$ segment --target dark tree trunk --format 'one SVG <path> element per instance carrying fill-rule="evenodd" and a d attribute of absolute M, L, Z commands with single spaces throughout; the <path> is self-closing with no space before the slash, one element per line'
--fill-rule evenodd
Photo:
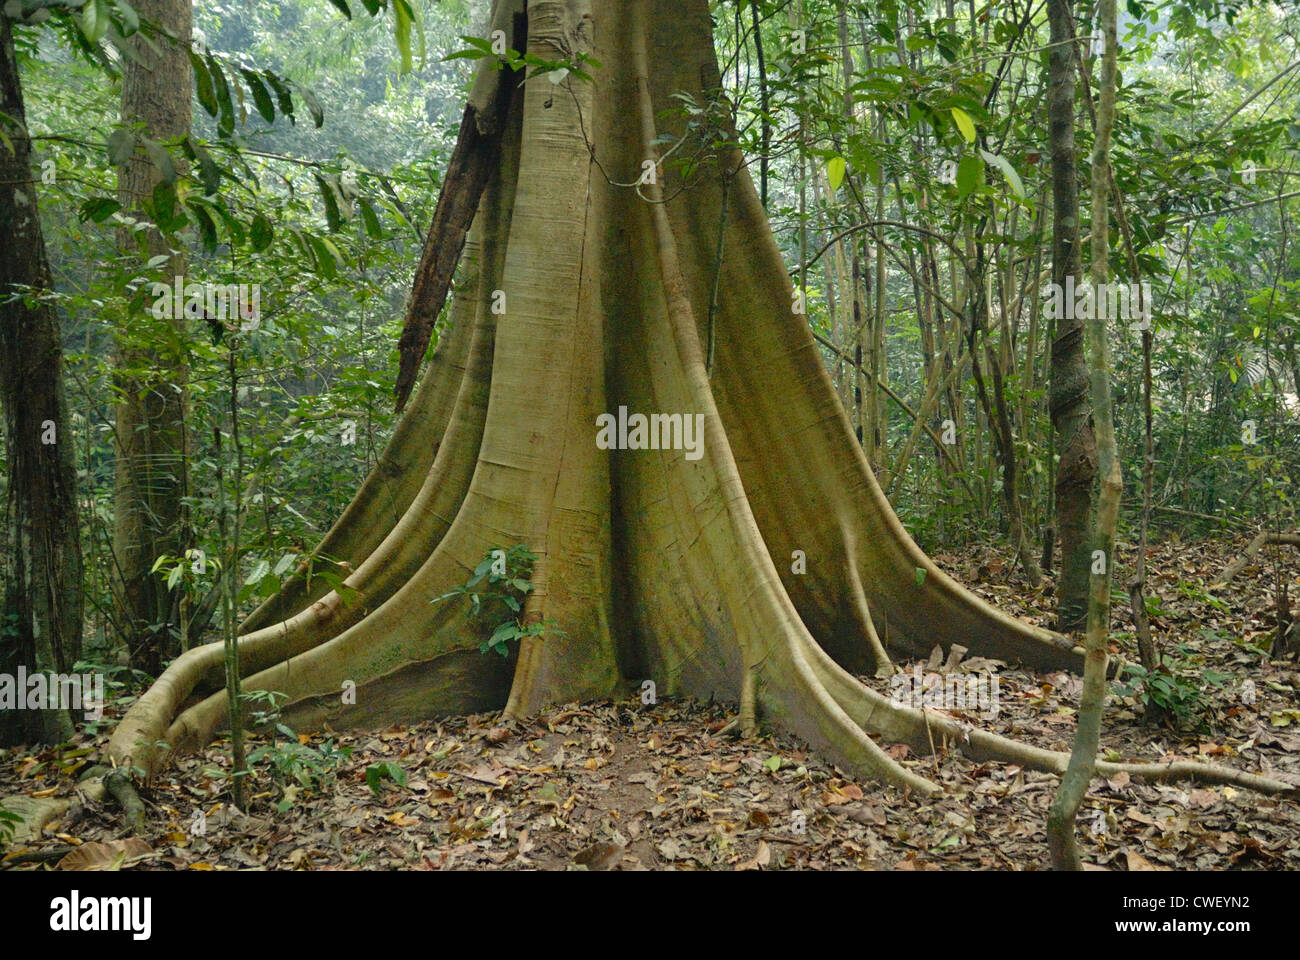
<path fill-rule="evenodd" d="M 1060 315 L 1054 319 L 1049 396 L 1050 412 L 1060 454 L 1055 483 L 1056 523 L 1061 541 L 1061 567 L 1057 591 L 1058 630 L 1080 629 L 1086 621 L 1091 557 L 1089 529 L 1097 464 L 1096 441 L 1091 420 L 1088 373 L 1084 348 L 1084 321 Z M 1083 282 L 1079 233 L 1079 210 L 1074 126 L 1075 76 L 1071 1 L 1048 0 L 1051 48 L 1049 63 L 1049 134 L 1053 179 L 1053 282 L 1064 290 L 1067 275 Z"/>
<path fill-rule="evenodd" d="M 62 348 L 57 313 L 46 298 L 53 285 L 39 218 L 35 181 L 30 166 L 31 153 L 10 18 L 0 14 L 0 121 L 13 150 L 0 141 L 0 250 L 0 399 L 3 403 L 8 495 L 6 514 L 8 543 L 4 558 L 2 622 L 0 626 L 0 672 L 15 674 L 18 667 L 69 672 L 79 655 L 82 623 L 82 561 L 77 514 L 75 465 L 62 382 Z M 67 717 L 54 711 L 0 710 L 0 743 L 55 740 L 66 727 Z"/>

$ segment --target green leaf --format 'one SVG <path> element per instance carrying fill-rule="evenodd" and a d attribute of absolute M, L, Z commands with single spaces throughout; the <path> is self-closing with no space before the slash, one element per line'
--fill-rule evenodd
<path fill-rule="evenodd" d="M 835 156 L 829 162 L 827 168 L 827 175 L 831 191 L 834 192 L 838 190 L 844 179 L 846 171 L 846 162 L 843 157 Z"/>
<path fill-rule="evenodd" d="M 772 755 L 764 762 L 763 766 L 771 772 L 775 773 L 779 770 L 782 764 L 782 758 L 778 755 Z"/>
<path fill-rule="evenodd" d="M 352 13 L 345 0 L 330 0 L 331 4 L 344 14 L 348 20 L 352 20 Z"/>
<path fill-rule="evenodd" d="M 263 75 L 276 94 L 278 105 L 281 113 L 289 118 L 291 123 L 297 125 L 291 93 L 284 81 L 271 71 L 263 71 Z"/>
<path fill-rule="evenodd" d="M 218 128 L 223 136 L 229 136 L 233 133 L 234 125 L 234 111 L 229 86 L 223 71 L 212 54 L 208 54 L 206 59 L 210 75 L 212 79 L 220 112 L 218 123 Z"/>
<path fill-rule="evenodd" d="M 192 142 L 191 147 L 199 165 L 200 180 L 206 195 L 216 194 L 220 186 L 221 174 L 220 169 L 206 148 L 199 144 Z"/>
<path fill-rule="evenodd" d="M 264 120 L 269 124 L 274 122 L 275 114 L 274 106 L 269 92 L 262 78 L 255 72 L 241 67 L 241 73 L 252 94 L 256 108 Z"/>
<path fill-rule="evenodd" d="M 974 191 L 982 179 L 985 167 L 980 157 L 971 155 L 962 158 L 958 166 L 956 181 L 959 199 L 964 198 Z"/>
<path fill-rule="evenodd" d="M 271 571 L 270 563 L 265 558 L 258 561 L 253 570 L 248 576 L 245 582 L 247 584 L 253 584 L 258 582 Z"/>
<path fill-rule="evenodd" d="M 497 626 L 489 640 L 489 644 L 494 645 L 504 643 L 510 640 L 516 639 L 520 634 L 519 626 L 513 621 L 507 621 Z"/>
<path fill-rule="evenodd" d="M 328 238 L 311 235 L 308 239 L 317 261 L 317 269 L 321 276 L 327 280 L 335 279 L 338 275 L 338 269 L 344 262 L 341 252 Z"/>
<path fill-rule="evenodd" d="M 217 117 L 219 110 L 219 106 L 211 76 L 203 59 L 191 51 L 190 58 L 194 73 L 196 85 L 197 95 L 201 104 L 211 117 Z"/>
<path fill-rule="evenodd" d="M 921 567 L 915 567 L 915 581 L 918 586 L 922 585 L 925 581 L 927 574 L 926 568 Z"/>
<path fill-rule="evenodd" d="M 151 139 L 144 139 L 143 144 L 145 151 L 151 162 L 158 170 L 163 181 L 169 184 L 174 183 L 177 175 L 174 163 L 168 151 L 159 143 Z"/>
<path fill-rule="evenodd" d="M 122 166 L 128 163 L 134 155 L 136 144 L 135 138 L 131 132 L 124 128 L 119 127 L 110 134 L 107 140 L 107 149 L 110 162 L 116 166 Z"/>
<path fill-rule="evenodd" d="M 98 44 L 107 33 L 110 22 L 110 17 L 105 0 L 88 0 L 82 8 L 80 25 L 82 32 L 90 44 Z"/>
<path fill-rule="evenodd" d="M 113 0 L 118 10 L 122 28 L 122 35 L 128 37 L 139 31 L 140 23 L 138 12 L 125 0 Z"/>
<path fill-rule="evenodd" d="M 323 106 L 319 100 L 311 90 L 301 85 L 297 85 L 297 89 L 300 96 L 308 108 L 316 128 L 322 127 L 324 120 L 324 111 Z"/>
<path fill-rule="evenodd" d="M 325 206 L 327 223 L 331 232 L 337 232 L 341 226 L 342 220 L 338 203 L 338 197 L 333 177 L 327 179 L 318 174 L 313 175 L 319 186 Z"/>
<path fill-rule="evenodd" d="M 218 242 L 216 226 L 209 211 L 200 203 L 191 199 L 186 201 L 186 206 L 194 216 L 200 233 L 200 237 L 205 248 L 210 251 L 215 250 Z"/>
<path fill-rule="evenodd" d="M 386 239 L 386 235 L 378 218 L 370 202 L 362 197 L 358 202 L 367 234 L 373 239 L 380 240 Z"/>
<path fill-rule="evenodd" d="M 84 202 L 80 208 L 79 217 L 82 222 L 89 220 L 95 223 L 102 223 L 116 212 L 121 209 L 121 204 L 110 198 L 103 197 L 90 199 Z"/>
<path fill-rule="evenodd" d="M 394 0 L 395 30 L 395 37 L 401 56 L 400 74 L 404 75 L 412 71 L 411 36 L 411 29 L 413 17 L 411 9 L 405 0 Z"/>
<path fill-rule="evenodd" d="M 379 783 L 384 779 L 391 779 L 401 787 L 406 787 L 406 773 L 399 765 L 387 761 L 371 764 L 365 771 L 366 783 L 377 796 L 379 792 Z"/>
<path fill-rule="evenodd" d="M 175 185 L 160 181 L 153 189 L 151 199 L 151 212 L 160 230 L 168 234 L 172 234 L 187 225 L 188 221 L 183 213 L 176 210 L 177 200 Z"/>
<path fill-rule="evenodd" d="M 272 225 L 266 216 L 259 212 L 255 215 L 251 225 L 251 241 L 254 252 L 261 252 L 267 249 L 272 242 L 274 233 Z"/>
<path fill-rule="evenodd" d="M 961 134 L 967 143 L 974 143 L 976 138 L 976 129 L 972 118 L 963 110 L 953 106 L 951 113 Z"/>
<path fill-rule="evenodd" d="M 1003 156 L 993 154 L 988 151 L 981 149 L 980 154 L 985 161 L 998 167 L 1002 172 L 1013 192 L 1018 199 L 1025 199 L 1026 195 L 1023 183 L 1012 165 Z"/>

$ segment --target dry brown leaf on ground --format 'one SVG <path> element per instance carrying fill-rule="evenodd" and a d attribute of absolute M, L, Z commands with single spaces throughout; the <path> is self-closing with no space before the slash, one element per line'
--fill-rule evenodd
<path fill-rule="evenodd" d="M 154 855 L 154 849 L 140 837 L 104 842 L 92 842 L 84 844 L 64 857 L 58 864 L 58 869 L 70 871 L 89 871 L 116 870 Z"/>
<path fill-rule="evenodd" d="M 1127 868 L 1130 872 L 1143 871 L 1167 871 L 1171 868 L 1153 863 L 1141 855 L 1129 849 L 1126 853 Z"/>

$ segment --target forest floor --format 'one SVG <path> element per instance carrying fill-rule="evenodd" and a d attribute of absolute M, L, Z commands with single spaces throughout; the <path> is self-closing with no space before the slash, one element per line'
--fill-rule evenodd
<path fill-rule="evenodd" d="M 1 868 L 205 870 L 288 869 L 716 869 L 1043 869 L 1048 860 L 1043 824 L 1058 778 L 1003 763 L 975 763 L 955 752 L 915 758 L 903 744 L 882 744 L 898 759 L 945 786 L 935 799 L 855 780 L 785 735 L 742 741 L 717 736 L 735 705 L 630 699 L 567 706 L 520 725 L 486 714 L 363 733 L 285 737 L 256 764 L 246 814 L 229 806 L 228 743 L 182 759 L 144 790 L 148 823 L 142 836 L 128 839 L 118 807 L 79 791 L 73 776 L 106 743 L 103 734 L 40 753 L 0 753 L 0 796 L 46 803 L 40 835 L 13 843 Z M 1102 749 L 1114 758 L 1160 761 L 1203 758 L 1300 784 L 1300 670 L 1295 659 L 1272 660 L 1263 649 L 1274 628 L 1273 569 L 1263 554 L 1225 589 L 1207 588 L 1248 543 L 1244 536 L 1155 546 L 1149 557 L 1152 627 L 1163 650 L 1177 659 L 1190 696 L 1180 725 L 1146 726 L 1134 697 L 1111 694 L 1104 723 Z M 1123 774 L 1093 783 L 1080 812 L 1081 852 L 1093 870 L 1300 869 L 1300 804 L 1229 787 L 1142 783 Z M 959 667 L 998 679 L 996 716 L 968 704 L 962 720 L 1051 749 L 1069 750 L 1080 679 L 1063 673 L 1034 674 L 970 657 Z M 1053 598 L 1024 586 L 1003 550 L 975 548 L 935 559 L 991 602 L 1032 622 L 1048 623 Z M 1281 547 L 1282 578 L 1300 593 L 1300 551 Z M 1126 602 L 1116 605 L 1114 630 L 1132 633 Z M 299 777 L 275 777 L 275 760 Z M 1136 660 L 1130 639 L 1116 651 Z M 862 678 L 886 692 L 888 681 Z"/>

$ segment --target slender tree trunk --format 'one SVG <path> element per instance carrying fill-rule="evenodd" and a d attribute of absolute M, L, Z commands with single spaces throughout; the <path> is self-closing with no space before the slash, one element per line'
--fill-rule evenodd
<path fill-rule="evenodd" d="M 1152 633 L 1145 603 L 1146 568 L 1155 461 L 1153 431 L 1152 384 L 1152 330 L 1142 330 L 1142 370 L 1143 438 L 1142 501 L 1138 553 L 1134 574 L 1128 585 L 1131 610 L 1134 622 L 1140 661 L 1149 674 L 1159 666 L 1159 651 Z M 1146 721 L 1157 722 L 1164 713 L 1154 698 L 1147 698 Z M 1131 267 L 1135 265 L 1131 256 Z"/>
<path fill-rule="evenodd" d="M 1078 726 L 1070 761 L 1048 814 L 1047 831 L 1053 866 L 1060 871 L 1083 869 L 1075 838 L 1075 816 L 1094 773 L 1105 701 L 1110 615 L 1110 588 L 1114 563 L 1114 541 L 1122 488 L 1122 474 L 1117 455 L 1111 400 L 1109 331 L 1101 310 L 1094 310 L 1087 323 L 1090 393 L 1096 429 L 1101 482 L 1095 519 L 1093 562 L 1088 607 L 1084 677 L 1078 716 Z M 1116 0 L 1101 0 L 1099 11 L 1105 38 L 1092 162 L 1091 205 L 1091 277 L 1094 291 L 1102 291 L 1109 278 L 1109 151 L 1115 116 L 1117 57 Z"/>
<path fill-rule="evenodd" d="M 1055 478 L 1055 523 L 1061 542 L 1060 572 L 1057 587 L 1058 630 L 1074 630 L 1083 626 L 1086 618 L 1091 549 L 1089 533 L 1094 481 L 1097 471 L 1097 451 L 1088 398 L 1089 386 L 1082 319 L 1059 316 L 1053 318 L 1049 406 L 1060 457 Z M 1053 181 L 1053 282 L 1064 291 L 1067 277 L 1082 283 L 1075 132 L 1075 75 L 1071 0 L 1048 0 L 1050 35 L 1048 115 Z"/>
<path fill-rule="evenodd" d="M 82 647 L 82 560 L 77 511 L 75 457 L 62 379 L 63 352 L 58 317 L 47 296 L 53 288 L 37 203 L 38 183 L 31 170 L 31 148 L 10 18 L 0 11 L 0 121 L 12 150 L 0 141 L 0 287 L 0 385 L 7 464 L 6 547 L 0 613 L 0 671 L 14 676 L 19 668 L 70 673 Z M 71 729 L 69 715 L 58 710 L 0 709 L 0 744 L 57 740 Z"/>
<path fill-rule="evenodd" d="M 229 559 L 220 572 L 226 704 L 231 730 L 231 774 L 233 802 L 238 809 L 246 809 L 245 796 L 247 766 L 243 735 L 243 713 L 237 622 L 238 595 L 240 580 L 240 497 L 242 492 L 243 454 L 239 433 L 237 348 L 234 339 L 236 334 L 233 330 L 227 332 L 230 341 L 227 361 L 228 373 L 230 433 L 234 454 L 234 477 L 232 486 L 236 501 L 231 510 L 225 484 L 225 462 L 220 425 L 214 427 L 214 441 L 217 463 L 218 529 L 222 547 Z"/>
<path fill-rule="evenodd" d="M 179 651 L 180 618 L 190 613 L 175 605 L 162 577 L 153 572 L 154 562 L 162 555 L 182 557 L 191 543 L 186 505 L 189 472 L 187 331 L 183 312 L 171 320 L 129 318 L 117 334 L 115 357 L 117 391 L 114 515 L 114 552 L 118 577 L 115 592 L 119 621 L 125 626 L 132 665 L 154 676 L 161 672 L 162 663 Z M 137 0 L 139 15 L 161 28 L 147 43 L 143 33 L 135 35 L 135 57 L 124 62 L 121 104 L 122 125 L 136 133 L 170 147 L 191 132 L 191 0 Z M 159 280 L 170 287 L 174 277 L 185 277 L 187 257 L 178 240 L 151 228 L 140 240 L 134 232 L 121 231 L 120 243 L 128 252 L 139 243 L 141 259 L 169 256 Z M 141 150 L 119 171 L 118 196 L 125 210 L 136 211 L 151 198 L 163 175 Z M 145 344 L 139 330 L 166 323 L 174 325 L 170 335 L 150 336 Z"/>
<path fill-rule="evenodd" d="M 751 9 L 753 30 L 759 78 L 761 140 L 760 167 L 760 202 L 766 208 L 768 204 L 769 170 L 772 128 L 771 128 L 767 66 L 762 34 L 759 6 L 759 0 L 751 0 Z"/>

